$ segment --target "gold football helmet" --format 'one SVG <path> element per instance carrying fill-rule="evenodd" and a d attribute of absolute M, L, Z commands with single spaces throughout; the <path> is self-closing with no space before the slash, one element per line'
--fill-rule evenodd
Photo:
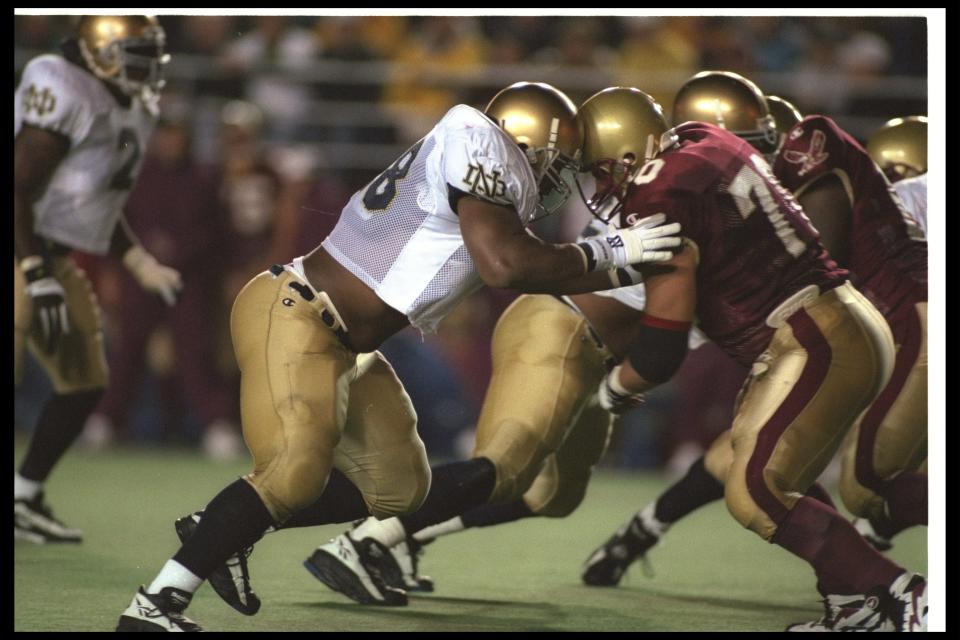
<path fill-rule="evenodd" d="M 662 107 L 651 97 L 638 89 L 629 87 L 612 87 L 594 94 L 581 105 L 577 118 L 583 131 L 582 170 L 591 172 L 597 180 L 597 190 L 592 198 L 585 198 L 581 189 L 581 196 L 592 214 L 608 222 L 618 214 L 627 185 L 639 169 L 659 152 L 662 138 L 669 128 Z"/>
<path fill-rule="evenodd" d="M 775 121 L 776 127 L 780 135 L 785 135 L 797 124 L 802 120 L 802 116 L 798 109 L 790 102 L 778 96 L 772 95 L 766 96 L 767 105 L 771 115 Z"/>
<path fill-rule="evenodd" d="M 774 95 L 767 95 L 766 100 L 769 111 L 775 122 L 778 135 L 777 151 L 782 145 L 788 132 L 797 124 L 802 120 L 802 116 L 797 108 L 790 102 L 784 99 Z"/>
<path fill-rule="evenodd" d="M 910 116 L 891 120 L 886 123 L 870 137 L 867 146 L 868 153 L 892 182 L 922 174 L 927 172 L 927 116 Z"/>
<path fill-rule="evenodd" d="M 753 82 L 738 74 L 725 71 L 703 71 L 690 78 L 681 88 L 677 94 L 673 105 L 672 120 L 674 127 L 688 121 L 706 122 L 719 126 L 744 139 L 764 154 L 775 151 L 778 140 L 776 124 L 770 114 L 764 95 Z"/>
<path fill-rule="evenodd" d="M 549 214 L 559 208 L 570 196 L 578 165 L 582 136 L 576 117 L 576 106 L 563 92 L 546 83 L 518 82 L 500 91 L 485 108 L 485 113 L 499 125 L 523 150 L 535 174 L 539 188 L 540 205 L 544 213 Z"/>
<path fill-rule="evenodd" d="M 170 56 L 164 53 L 165 33 L 155 16 L 84 16 L 80 18 L 76 32 L 79 49 L 89 69 L 98 77 L 113 84 L 129 96 L 155 94 L 164 86 L 163 67 L 169 60 Z"/>

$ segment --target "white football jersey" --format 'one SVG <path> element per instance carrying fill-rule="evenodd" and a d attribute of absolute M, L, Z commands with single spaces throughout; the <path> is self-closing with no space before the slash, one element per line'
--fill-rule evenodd
<path fill-rule="evenodd" d="M 927 234 L 927 173 L 915 177 L 897 181 L 893 186 L 909 212 L 923 231 L 925 238 Z"/>
<path fill-rule="evenodd" d="M 144 152 L 156 118 L 140 99 L 134 98 L 129 108 L 123 108 L 95 75 L 57 55 L 49 54 L 32 59 L 24 70 L 20 84 L 15 93 L 15 137 L 25 124 L 58 133 L 70 139 L 70 150 L 58 167 L 43 194 L 34 205 L 34 230 L 37 234 L 73 248 L 96 254 L 107 254 L 113 232 L 125 202 L 141 168 Z"/>
<path fill-rule="evenodd" d="M 388 305 L 407 315 L 412 325 L 426 333 L 433 332 L 441 319 L 462 299 L 483 285 L 462 237 L 458 217 L 449 204 L 456 191 L 494 203 L 514 207 L 522 224 L 527 225 L 534 215 L 538 199 L 537 181 L 527 158 L 511 138 L 481 112 L 467 105 L 457 105 L 426 135 L 369 184 L 351 197 L 332 233 L 321 243 L 328 253 L 369 286 Z"/>

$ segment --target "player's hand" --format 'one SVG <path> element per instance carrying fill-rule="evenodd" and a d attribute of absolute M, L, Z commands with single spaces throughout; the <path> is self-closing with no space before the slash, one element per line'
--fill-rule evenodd
<path fill-rule="evenodd" d="M 24 291 L 32 298 L 33 310 L 33 321 L 38 327 L 43 339 L 42 346 L 47 355 L 55 353 L 62 335 L 68 333 L 70 329 L 64 290 L 61 284 L 51 275 L 40 257 L 32 257 L 24 260 L 21 264 L 27 284 Z"/>
<path fill-rule="evenodd" d="M 135 245 L 126 252 L 123 258 L 123 263 L 142 287 L 147 290 L 158 295 L 170 306 L 174 305 L 178 294 L 183 287 L 181 275 L 177 270 L 158 263 L 156 259 L 139 245 Z"/>
<path fill-rule="evenodd" d="M 601 407 L 615 414 L 620 414 L 628 410 L 639 406 L 645 402 L 644 393 L 635 393 L 628 390 L 619 382 L 620 364 L 610 371 L 600 384 L 598 391 L 598 400 Z"/>
<path fill-rule="evenodd" d="M 592 271 L 623 267 L 634 264 L 669 261 L 675 253 L 670 250 L 680 247 L 682 240 L 678 235 L 682 226 L 677 222 L 665 224 L 666 214 L 659 213 L 643 219 L 626 229 L 612 229 L 605 235 L 588 238 L 578 244 L 587 255 L 588 270 Z"/>

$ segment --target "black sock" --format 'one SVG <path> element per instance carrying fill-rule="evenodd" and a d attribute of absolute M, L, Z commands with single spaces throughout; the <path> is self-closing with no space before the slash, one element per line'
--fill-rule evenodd
<path fill-rule="evenodd" d="M 485 504 L 470 510 L 462 514 L 461 519 L 466 528 L 491 526 L 535 516 L 523 499 L 522 497 L 511 502 L 494 504 Z"/>
<path fill-rule="evenodd" d="M 348 522 L 368 515 L 369 511 L 361 493 L 346 477 L 342 472 L 334 469 L 331 473 L 323 493 L 317 501 L 304 509 L 297 512 L 283 523 L 276 528 L 280 529 L 304 527 L 326 524 Z"/>
<path fill-rule="evenodd" d="M 690 468 L 685 476 L 666 491 L 656 500 L 655 515 L 656 519 L 663 523 L 672 523 L 677 521 L 698 508 L 710 502 L 720 499 L 724 496 L 724 486 L 707 471 L 704 464 L 704 457 L 700 457 Z"/>
<path fill-rule="evenodd" d="M 83 430 L 86 420 L 96 406 L 103 393 L 103 388 L 75 393 L 53 395 L 45 406 L 30 441 L 29 448 L 19 470 L 20 475 L 27 479 L 38 482 L 45 481 L 53 468 Z"/>
<path fill-rule="evenodd" d="M 205 508 L 200 522 L 193 536 L 187 540 L 173 558 L 197 576 L 206 579 L 214 570 L 232 555 L 255 543 L 275 521 L 263 503 L 259 495 L 247 481 L 239 479 L 221 491 Z"/>
<path fill-rule="evenodd" d="M 425 501 L 417 512 L 399 518 L 406 532 L 411 534 L 433 524 L 438 524 L 486 502 L 494 488 L 496 479 L 496 469 L 492 462 L 485 458 L 475 458 L 467 461 L 450 463 L 432 469 L 432 483 Z"/>

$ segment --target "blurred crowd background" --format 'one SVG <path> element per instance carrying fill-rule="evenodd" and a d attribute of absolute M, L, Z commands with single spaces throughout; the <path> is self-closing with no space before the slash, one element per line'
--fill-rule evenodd
<path fill-rule="evenodd" d="M 324 17 L 160 16 L 172 58 L 161 103 L 162 117 L 126 212 L 131 226 L 151 254 L 184 273 L 185 290 L 172 310 L 144 292 L 113 259 L 77 255 L 95 284 L 104 312 L 112 384 L 80 443 L 91 448 L 116 443 L 202 445 L 213 458 L 239 455 L 238 376 L 230 344 L 228 321 L 231 303 L 245 282 L 265 268 L 311 251 L 330 232 L 350 194 L 371 180 L 457 102 L 482 107 L 499 89 L 519 80 L 550 82 L 578 101 L 609 85 L 633 85 L 655 96 L 669 113 L 673 94 L 688 77 L 703 69 L 733 70 L 755 80 L 764 92 L 791 99 L 803 113 L 826 113 L 863 141 L 888 118 L 927 113 L 927 19 L 884 17 L 508 17 L 380 16 Z M 490 372 L 489 340 L 496 319 L 516 294 L 485 289 L 461 305 L 431 337 L 407 329 L 382 348 L 401 377 L 419 413 L 421 434 L 434 460 L 467 456 L 472 444 L 472 431 Z M 683 470 L 729 422 L 733 401 L 746 372 L 710 344 L 689 354 L 679 377 L 650 395 L 646 406 L 622 419 L 603 465 Z M 29 58 L 55 49 L 72 30 L 71 17 L 16 15 L 15 20 L 15 83 Z M 49 387 L 41 371 L 31 366 L 15 398 L 16 429 L 30 430 Z M 586 218 L 582 206 L 572 201 L 566 210 L 538 224 L 537 234 L 555 242 L 573 239 Z"/>

